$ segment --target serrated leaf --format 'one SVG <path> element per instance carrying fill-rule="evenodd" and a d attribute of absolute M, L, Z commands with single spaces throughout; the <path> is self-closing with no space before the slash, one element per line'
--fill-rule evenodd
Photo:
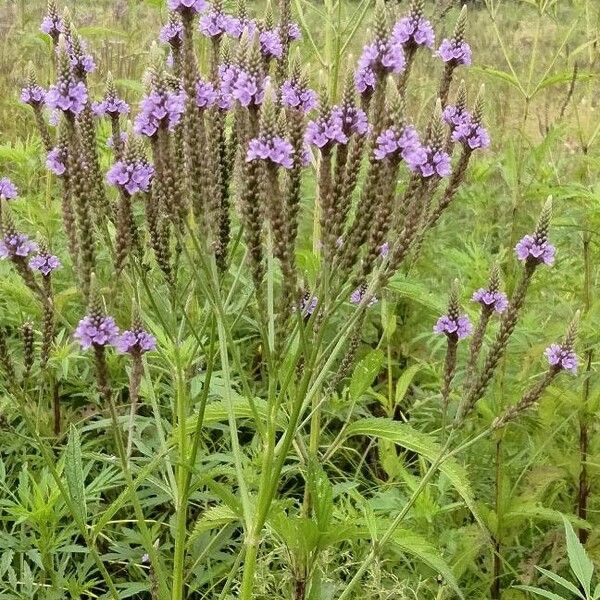
<path fill-rule="evenodd" d="M 64 469 L 67 485 L 74 509 L 77 511 L 77 515 L 84 523 L 87 519 L 87 510 L 82 462 L 80 439 L 78 430 L 71 424 L 69 432 L 68 441 L 65 452 L 65 464 Z"/>
<path fill-rule="evenodd" d="M 233 511 L 230 507 L 223 505 L 220 505 L 208 508 L 196 523 L 190 538 L 190 542 L 203 533 L 216 528 L 220 528 L 224 526 L 235 522 L 239 520 L 240 516 Z"/>
<path fill-rule="evenodd" d="M 588 597 L 591 591 L 591 584 L 594 568 L 593 563 L 587 554 L 583 546 L 576 535 L 570 522 L 563 516 L 567 547 L 567 552 L 569 559 L 570 566 L 579 581 L 582 585 Z"/>
<path fill-rule="evenodd" d="M 385 358 L 382 350 L 378 349 L 370 352 L 357 364 L 352 375 L 349 387 L 349 394 L 352 399 L 357 400 L 366 392 L 381 369 L 384 363 Z"/>

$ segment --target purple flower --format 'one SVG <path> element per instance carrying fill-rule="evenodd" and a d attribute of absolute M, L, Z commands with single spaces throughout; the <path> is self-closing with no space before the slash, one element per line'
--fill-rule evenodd
<path fill-rule="evenodd" d="M 160 41 L 164 43 L 168 43 L 172 45 L 180 45 L 183 40 L 183 28 L 182 23 L 178 20 L 171 20 L 163 26 L 160 32 L 159 37 Z"/>
<path fill-rule="evenodd" d="M 508 306 L 508 300 L 506 294 L 501 292 L 488 290 L 484 288 L 481 288 L 472 294 L 472 300 L 477 302 L 486 308 L 491 309 L 498 313 L 503 313 Z"/>
<path fill-rule="evenodd" d="M 70 47 L 69 55 L 70 59 L 70 63 L 75 72 L 80 74 L 87 73 L 93 73 L 96 69 L 96 64 L 92 55 L 84 52 L 75 53 Z M 82 40 L 82 50 L 85 50 L 85 45 Z"/>
<path fill-rule="evenodd" d="M 246 158 L 247 163 L 254 160 L 268 160 L 285 168 L 290 169 L 293 165 L 293 146 L 289 141 L 279 136 L 271 138 L 263 136 L 249 140 Z"/>
<path fill-rule="evenodd" d="M 123 99 L 116 97 L 107 97 L 100 102 L 93 102 L 92 109 L 96 116 L 116 116 L 129 113 L 130 107 Z"/>
<path fill-rule="evenodd" d="M 5 177 L 0 180 L 0 200 L 12 200 L 16 198 L 18 194 L 17 188 L 16 187 L 9 178 Z"/>
<path fill-rule="evenodd" d="M 230 21 L 232 17 L 219 11 L 214 11 L 205 14 L 200 18 L 199 29 L 202 34 L 208 37 L 214 37 L 221 36 L 229 31 L 231 27 Z"/>
<path fill-rule="evenodd" d="M 443 62 L 450 63 L 454 65 L 462 65 L 469 66 L 472 61 L 472 54 L 471 49 L 468 43 L 464 41 L 460 41 L 453 39 L 444 39 L 441 44 L 436 54 L 441 58 Z"/>
<path fill-rule="evenodd" d="M 379 253 L 380 257 L 385 258 L 389 255 L 389 251 L 390 249 L 389 244 L 388 242 L 384 242 L 379 248 Z"/>
<path fill-rule="evenodd" d="M 447 335 L 449 337 L 454 337 L 457 339 L 462 339 L 470 335 L 472 329 L 472 325 L 468 316 L 465 314 L 454 318 L 448 315 L 444 315 L 439 318 L 433 329 L 435 333 Z"/>
<path fill-rule="evenodd" d="M 361 285 L 353 291 L 350 297 L 350 303 L 357 305 L 361 303 L 367 291 L 367 287 L 365 285 Z M 372 296 L 369 301 L 368 304 L 369 307 L 372 306 L 378 302 L 377 296 Z"/>
<path fill-rule="evenodd" d="M 135 120 L 134 125 L 134 129 L 136 133 L 145 135 L 151 137 L 155 134 L 161 126 L 172 130 L 180 122 L 185 108 L 185 94 L 183 91 L 177 92 L 161 91 L 153 91 L 143 99 L 140 104 L 140 111 Z"/>
<path fill-rule="evenodd" d="M 573 374 L 577 374 L 578 362 L 576 354 L 572 349 L 564 347 L 558 344 L 552 344 L 545 350 L 545 354 L 550 365 L 562 369 L 567 370 Z"/>
<path fill-rule="evenodd" d="M 55 15 L 46 15 L 43 19 L 40 26 L 40 30 L 45 33 L 49 35 L 53 38 L 58 39 L 59 35 L 64 32 L 64 22 L 59 16 Z"/>
<path fill-rule="evenodd" d="M 168 0 L 168 8 L 173 11 L 176 11 L 182 13 L 199 13 L 203 11 L 207 8 L 207 4 L 206 0 Z"/>
<path fill-rule="evenodd" d="M 269 77 L 262 78 L 247 71 L 245 69 L 233 67 L 235 76 L 231 84 L 231 96 L 243 106 L 247 107 L 251 105 L 258 105 L 262 104 L 264 98 L 265 90 L 269 82 Z"/>
<path fill-rule="evenodd" d="M 306 143 L 317 146 L 322 149 L 330 146 L 335 143 L 344 144 L 348 143 L 348 137 L 344 131 L 344 122 L 342 116 L 341 111 L 332 109 L 328 115 L 322 115 L 317 119 L 309 122 L 306 129 L 305 138 Z"/>
<path fill-rule="evenodd" d="M 332 113 L 339 113 L 342 123 L 342 129 L 345 135 L 349 137 L 351 134 L 364 135 L 369 131 L 369 126 L 366 113 L 361 109 L 352 105 L 344 105 L 340 106 L 334 106 L 332 109 Z"/>
<path fill-rule="evenodd" d="M 300 27 L 299 27 L 298 23 L 294 22 L 289 22 L 287 25 L 287 29 L 288 39 L 291 41 L 295 41 L 299 40 L 302 36 Z"/>
<path fill-rule="evenodd" d="M 515 248 L 518 259 L 524 262 L 531 261 L 537 263 L 543 263 L 549 266 L 553 265 L 555 258 L 555 247 L 544 240 L 538 240 L 535 236 L 529 235 L 525 235 L 517 244 Z"/>
<path fill-rule="evenodd" d="M 122 188 L 132 195 L 138 192 L 148 192 L 154 172 L 154 167 L 141 160 L 130 161 L 128 160 L 120 160 L 115 163 L 107 173 L 107 181 L 112 185 Z"/>
<path fill-rule="evenodd" d="M 461 143 L 472 150 L 489 147 L 490 143 L 489 135 L 486 129 L 480 124 L 475 122 L 469 121 L 469 122 L 458 125 L 452 135 L 453 141 Z"/>
<path fill-rule="evenodd" d="M 82 112 L 88 99 L 88 93 L 84 82 L 64 81 L 59 80 L 56 85 L 50 87 L 46 95 L 46 103 L 52 109 L 56 109 L 76 115 Z"/>
<path fill-rule="evenodd" d="M 391 35 L 395 42 L 402 44 L 406 47 L 410 46 L 414 47 L 421 46 L 432 48 L 434 44 L 435 35 L 430 21 L 419 15 L 413 15 L 402 18 L 395 25 Z"/>
<path fill-rule="evenodd" d="M 448 105 L 443 112 L 443 120 L 449 125 L 452 132 L 454 133 L 459 126 L 463 125 L 470 124 L 472 119 L 471 114 L 463 107 Z"/>
<path fill-rule="evenodd" d="M 46 93 L 44 89 L 40 86 L 36 84 L 30 84 L 21 89 L 20 100 L 24 103 L 34 107 L 44 105 Z"/>
<path fill-rule="evenodd" d="M 10 233 L 0 240 L 0 259 L 26 258 L 31 254 L 37 251 L 38 247 L 36 243 L 30 240 L 26 234 L 16 233 Z"/>
<path fill-rule="evenodd" d="M 112 317 L 104 315 L 89 315 L 81 319 L 75 331 L 74 336 L 84 350 L 94 346 L 100 347 L 110 345 L 115 345 L 118 339 L 118 335 L 119 331 Z"/>
<path fill-rule="evenodd" d="M 58 257 L 45 252 L 41 252 L 29 260 L 29 266 L 32 270 L 40 272 L 45 277 L 49 276 L 54 271 L 61 267 L 61 263 Z"/>
<path fill-rule="evenodd" d="M 265 30 L 260 33 L 259 38 L 261 51 L 264 56 L 268 58 L 274 57 L 280 59 L 282 58 L 283 52 L 283 48 L 280 36 L 278 30 Z"/>
<path fill-rule="evenodd" d="M 64 152 L 58 147 L 55 147 L 48 152 L 46 162 L 46 167 L 52 172 L 59 176 L 63 175 L 65 173 L 66 169 Z"/>
<path fill-rule="evenodd" d="M 215 104 L 220 94 L 215 89 L 213 83 L 200 79 L 196 82 L 196 105 L 200 108 L 207 108 Z"/>
<path fill-rule="evenodd" d="M 117 351 L 122 354 L 128 353 L 136 355 L 140 355 L 146 352 L 156 350 L 156 338 L 145 330 L 139 329 L 122 331 L 122 334 L 117 337 L 115 344 Z"/>
<path fill-rule="evenodd" d="M 254 20 L 245 18 L 230 17 L 226 23 L 226 31 L 228 35 L 238 39 L 246 32 L 249 38 L 252 38 L 258 29 L 256 22 Z"/>
<path fill-rule="evenodd" d="M 355 77 L 356 88 L 361 94 L 374 89 L 378 77 L 382 76 L 388 73 L 401 73 L 405 67 L 405 60 L 403 48 L 401 44 L 391 38 L 386 41 L 376 41 L 364 47 L 358 63 L 358 67 Z"/>
<path fill-rule="evenodd" d="M 409 161 L 409 164 L 416 164 L 418 155 L 423 160 L 420 139 L 418 133 L 414 127 L 410 126 L 404 126 L 400 132 L 397 127 L 393 126 L 381 132 L 376 141 L 376 145 L 374 151 L 374 155 L 377 160 L 382 160 L 391 155 L 399 156 L 403 159 Z"/>
<path fill-rule="evenodd" d="M 419 172 L 423 177 L 430 177 L 434 175 L 441 177 L 449 176 L 452 172 L 450 157 L 445 151 L 435 149 L 429 146 L 419 148 L 415 148 L 406 159 L 408 165 L 411 170 L 415 172 Z"/>
<path fill-rule="evenodd" d="M 318 300 L 317 296 L 313 295 L 306 292 L 300 301 L 300 308 L 301 312 L 304 317 L 308 317 L 313 314 L 316 309 L 318 305 Z"/>
<path fill-rule="evenodd" d="M 300 82 L 289 80 L 285 80 L 281 86 L 281 102 L 284 107 L 294 108 L 299 110 L 306 114 L 318 106 L 318 98 L 315 91 L 306 87 Z"/>

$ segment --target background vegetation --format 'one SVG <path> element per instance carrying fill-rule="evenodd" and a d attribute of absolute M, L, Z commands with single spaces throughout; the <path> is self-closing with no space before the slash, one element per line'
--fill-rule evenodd
<path fill-rule="evenodd" d="M 323 457 L 352 401 L 356 414 L 408 420 L 420 432 L 435 432 L 440 424 L 439 391 L 444 345 L 430 330 L 443 308 L 450 281 L 459 276 L 464 290 L 478 289 L 486 279 L 491 255 L 499 255 L 508 289 L 514 285 L 512 250 L 517 240 L 532 228 L 542 199 L 552 194 L 555 208 L 552 238 L 558 250 L 556 265 L 537 279 L 498 378 L 464 431 L 465 439 L 487 425 L 544 369 L 542 349 L 561 337 L 575 307 L 582 310 L 579 377 L 561 377 L 545 395 L 538 410 L 494 437 L 482 440 L 460 456 L 473 487 L 479 522 L 472 518 L 444 475 L 426 486 L 388 552 L 370 568 L 358 598 L 454 598 L 459 588 L 466 598 L 532 598 L 519 584 L 557 589 L 535 566 L 569 576 L 563 515 L 572 523 L 592 560 L 600 565 L 600 457 L 598 357 L 599 305 L 597 296 L 600 217 L 600 116 L 600 5 L 594 0 L 489 0 L 471 4 L 467 37 L 473 48 L 474 65 L 466 83 L 473 95 L 480 81 L 486 82 L 486 115 L 493 146 L 474 161 L 459 197 L 424 245 L 416 264 L 393 280 L 389 292 L 373 310 L 358 352 L 372 378 L 362 387 L 359 370 L 351 395 L 334 400 L 325 413 Z M 9 396 L 0 396 L 0 598 L 95 598 L 98 576 L 33 438 Z M 33 60 L 42 86 L 51 81 L 50 40 L 38 31 L 45 0 L 3 0 L 0 6 L 0 175 L 13 178 L 26 201 L 15 207 L 20 222 L 40 231 L 55 248 L 62 238 L 57 190 L 44 166 L 44 153 L 29 110 L 17 101 L 27 62 Z M 40 433 L 60 455 L 72 423 L 81 439 L 87 510 L 101 515 L 123 486 L 105 431 L 108 415 L 95 400 L 89 362 L 65 336 L 52 356 L 52 367 L 71 388 L 63 391 L 61 434 L 55 436 L 47 397 L 28 407 Z M 148 52 L 166 15 L 162 0 L 69 1 L 81 35 L 89 40 L 100 68 L 90 81 L 93 94 L 99 98 L 109 69 L 130 102 L 139 98 Z M 391 512 L 400 510 L 426 470 L 424 459 L 372 437 L 366 444 L 345 446 L 345 477 L 329 471 L 332 520 L 340 525 L 359 521 L 375 531 Z M 206 419 L 211 431 L 204 441 L 211 452 L 202 458 L 194 498 L 198 516 L 190 548 L 190 597 L 218 598 L 235 562 L 236 530 L 226 510 L 209 510 L 227 494 L 222 483 L 231 470 L 219 432 L 227 429 L 218 404 L 223 381 L 215 374 Z M 296 0 L 297 15 L 314 36 L 314 43 L 305 35 L 301 46 L 302 58 L 311 64 L 316 85 L 321 76 L 336 94 L 336 71 L 360 51 L 362 33 L 341 44 L 353 27 L 352 15 L 371 12 L 369 3 Z M 120 576 L 122 597 L 149 598 L 148 570 L 131 511 L 122 510 L 102 524 L 103 553 Z M 286 531 L 282 523 L 265 542 L 257 572 L 257 598 L 292 597 L 286 568 L 295 569 L 308 531 Z M 320 556 L 320 583 L 314 599 L 323 600 L 339 593 L 339 582 L 351 577 L 370 547 L 358 536 L 332 551 L 326 545 Z M 166 442 L 157 434 L 153 411 L 166 383 L 167 360 L 161 355 L 150 359 L 166 378 L 145 389 L 136 445 L 144 467 Z M 22 285 L 6 264 L 0 264 L 0 325 L 15 333 L 26 318 L 40 318 Z M 421 61 L 409 103 L 423 126 L 435 91 L 426 83 L 427 61 Z M 140 499 L 148 510 L 155 508 L 153 528 L 160 530 L 161 507 L 170 494 L 161 475 L 148 473 L 151 482 Z M 66 273 L 58 274 L 60 312 L 74 326 L 84 311 Z M 442 2 L 428 4 L 440 37 L 452 27 L 459 7 Z M 245 466 L 250 483 L 259 478 L 259 455 Z M 588 486 L 585 511 L 578 500 L 582 470 Z M 125 374 L 112 364 L 117 385 L 126 386 Z M 255 346 L 240 347 L 245 361 L 251 361 Z M 258 15 L 265 7 L 257 0 L 249 6 Z M 163 413 L 165 435 L 174 435 Z M 201 387 L 201 372 L 191 386 Z"/>

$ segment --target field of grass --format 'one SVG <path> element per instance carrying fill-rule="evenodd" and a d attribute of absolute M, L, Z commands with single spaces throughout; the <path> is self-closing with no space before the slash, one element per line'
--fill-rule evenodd
<path fill-rule="evenodd" d="M 166 281 L 144 220 L 149 204 L 133 203 L 143 247 L 116 276 L 113 262 L 120 235 L 115 187 L 107 186 L 112 216 L 90 213 L 96 250 L 93 285 L 104 309 L 126 330 L 135 303 L 158 348 L 134 361 L 111 350 L 100 358 L 74 341 L 73 332 L 88 309 L 82 266 L 73 263 L 64 226 L 65 185 L 45 168 L 46 154 L 31 108 L 18 100 L 30 61 L 43 88 L 56 81 L 52 39 L 38 30 L 46 0 L 0 0 L 0 178 L 9 177 L 19 189 L 19 200 L 0 203 L 5 236 L 8 210 L 19 230 L 48 245 L 64 265 L 52 277 L 52 304 L 56 322 L 47 363 L 41 360 L 47 307 L 28 282 L 18 260 L 0 260 L 0 599 L 58 600 L 63 598 L 369 600 L 600 599 L 600 382 L 599 377 L 600 281 L 600 3 L 595 0 L 486 0 L 470 3 L 465 37 L 473 49 L 473 65 L 456 71 L 449 98 L 464 77 L 469 107 L 485 85 L 485 122 L 492 144 L 474 154 L 458 191 L 432 231 L 424 230 L 371 306 L 348 303 L 348 292 L 361 283 L 376 286 L 376 268 L 364 274 L 359 252 L 343 277 L 321 246 L 330 222 L 321 219 L 327 157 L 314 148 L 303 176 L 294 269 L 300 287 L 319 298 L 315 315 L 301 319 L 294 299 L 288 312 L 285 260 L 272 249 L 278 231 L 268 199 L 288 192 L 288 180 L 281 174 L 257 191 L 265 267 L 263 284 L 256 283 L 248 234 L 248 164 L 237 151 L 230 161 L 232 233 L 227 267 L 220 266 L 211 233 L 210 199 L 204 217 L 192 211 L 171 226 L 168 201 L 160 216 L 168 223 L 175 283 Z M 538 266 L 515 327 L 481 399 L 456 430 L 450 426 L 467 394 L 469 341 L 459 343 L 457 366 L 445 392 L 451 342 L 432 331 L 456 279 L 463 311 L 477 323 L 479 306 L 470 300 L 473 291 L 486 285 L 491 266 L 497 263 L 508 297 L 519 287 L 523 269 L 513 248 L 533 228 L 548 196 L 554 205 L 549 237 L 557 252 L 553 267 Z M 135 115 L 147 83 L 146 70 L 160 52 L 152 47 L 169 15 L 164 0 L 63 1 L 99 66 L 87 81 L 92 100 L 102 99 L 108 72 Z M 346 75 L 373 34 L 374 0 L 291 0 L 292 14 L 304 33 L 290 51 L 304 66 L 313 88 L 339 103 Z M 408 121 L 423 133 L 431 126 L 442 65 L 432 52 L 419 50 L 403 100 Z M 560 373 L 512 423 L 497 429 L 494 421 L 535 387 L 549 369 L 544 350 L 562 339 L 577 310 L 581 314 L 575 346 L 578 374 Z M 182 142 L 189 129 L 168 133 L 174 147 L 171 178 L 179 181 L 179 194 L 191 201 L 197 166 L 177 161 L 177 148 L 214 168 L 215 150 L 207 144 L 200 156 Z M 449 0 L 427 1 L 424 8 L 440 39 L 451 36 L 461 7 Z M 96 124 L 99 168 L 104 176 L 114 161 L 108 118 Z M 211 45 L 196 33 L 196 60 L 205 75 L 211 67 Z M 364 158 L 350 216 L 357 215 L 370 180 Z M 494 316 L 484 336 L 482 358 L 492 351 L 503 322 Z M 229 116 L 223 133 L 239 144 L 241 110 Z M 260 20 L 270 9 L 266 0 L 248 0 L 248 13 Z M 386 4 L 391 22 L 410 9 L 404 0 Z M 391 192 L 398 202 L 409 187 L 406 169 Z M 403 224 L 389 245 L 404 234 L 411 210 L 394 203 Z M 139 406 L 131 410 L 137 366 L 140 370 Z M 145 144 L 158 172 L 160 151 L 154 141 Z M 29 348 L 23 324 L 31 322 L 34 344 Z M 277 20 L 283 0 L 272 8 Z"/>

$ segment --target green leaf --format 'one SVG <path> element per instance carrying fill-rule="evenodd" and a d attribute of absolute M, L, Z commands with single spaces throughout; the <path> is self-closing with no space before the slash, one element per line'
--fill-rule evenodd
<path fill-rule="evenodd" d="M 67 484 L 73 505 L 78 514 L 77 516 L 84 522 L 87 520 L 87 512 L 81 450 L 80 439 L 78 430 L 71 423 L 68 440 L 65 452 L 65 464 L 64 468 Z"/>
<path fill-rule="evenodd" d="M 345 437 L 360 435 L 380 438 L 395 442 L 399 445 L 423 456 L 432 462 L 438 458 L 442 450 L 438 443 L 430 436 L 417 431 L 405 423 L 379 418 L 372 418 L 358 421 L 350 424 L 345 431 Z M 482 524 L 475 502 L 465 469 L 452 458 L 441 463 L 439 470 L 446 476 L 478 521 Z"/>
<path fill-rule="evenodd" d="M 566 599 L 552 592 L 547 591 L 540 588 L 530 586 L 522 585 L 513 586 L 517 589 L 530 592 L 552 600 L 566 600 Z"/>
<path fill-rule="evenodd" d="M 382 350 L 376 349 L 368 353 L 355 367 L 351 380 L 349 388 L 349 394 L 352 399 L 357 400 L 363 395 L 370 386 L 374 379 L 381 369 L 384 363 L 385 358 Z"/>
<path fill-rule="evenodd" d="M 333 490 L 330 482 L 325 472 L 320 464 L 314 459 L 310 459 L 308 467 L 307 485 L 313 502 L 315 516 L 319 532 L 323 533 L 327 531 L 333 512 Z"/>
<path fill-rule="evenodd" d="M 416 374 L 421 368 L 419 364 L 414 364 L 404 370 L 402 374 L 399 378 L 396 384 L 395 401 L 396 405 L 399 405 L 402 401 L 413 379 Z"/>
<path fill-rule="evenodd" d="M 190 537 L 190 543 L 200 535 L 205 532 L 214 529 L 222 527 L 240 520 L 240 515 L 236 514 L 230 507 L 223 505 L 219 505 L 210 508 L 205 511 L 202 516 L 197 522 Z"/>
<path fill-rule="evenodd" d="M 434 294 L 423 283 L 410 280 L 403 276 L 397 275 L 391 279 L 388 287 L 402 297 L 406 298 L 417 304 L 429 309 L 434 313 L 443 313 L 446 307 L 443 300 L 441 300 L 439 294 Z"/>
<path fill-rule="evenodd" d="M 570 522 L 563 516 L 567 546 L 567 552 L 571 568 L 582 585 L 587 596 L 590 596 L 592 578 L 594 569 L 593 563 L 587 554 L 583 546 L 577 537 Z"/>
<path fill-rule="evenodd" d="M 543 574 L 550 579 L 554 581 L 567 590 L 580 597 L 580 598 L 584 598 L 580 591 L 574 584 L 560 576 L 548 570 L 538 566 L 536 566 L 537 570 Z"/>

